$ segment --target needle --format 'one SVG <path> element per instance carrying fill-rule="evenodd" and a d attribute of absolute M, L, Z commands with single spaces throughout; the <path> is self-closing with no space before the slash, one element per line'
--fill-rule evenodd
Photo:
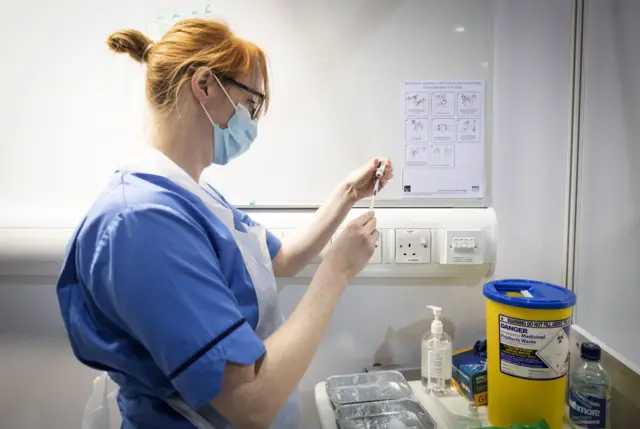
<path fill-rule="evenodd" d="M 376 177 L 377 178 L 374 186 L 373 193 L 370 204 L 369 210 L 372 211 L 374 210 L 375 202 L 376 197 L 379 186 L 380 180 L 384 173 L 385 167 L 385 165 L 380 162 L 379 163 L 375 173 Z"/>

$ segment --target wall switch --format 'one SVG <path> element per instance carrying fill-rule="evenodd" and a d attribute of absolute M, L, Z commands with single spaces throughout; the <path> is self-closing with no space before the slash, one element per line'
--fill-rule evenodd
<path fill-rule="evenodd" d="M 471 229 L 467 230 L 444 230 L 444 236 L 442 243 L 440 262 L 444 264 L 480 264 L 484 263 L 485 246 L 485 238 L 484 231 L 480 229 Z"/>
<path fill-rule="evenodd" d="M 431 229 L 395 229 L 395 252 L 397 264 L 429 264 L 431 260 Z"/>

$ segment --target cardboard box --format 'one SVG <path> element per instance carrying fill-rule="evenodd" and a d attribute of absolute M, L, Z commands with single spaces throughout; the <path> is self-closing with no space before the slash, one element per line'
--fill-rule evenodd
<path fill-rule="evenodd" d="M 478 406 L 487 404 L 487 371 L 486 358 L 483 358 L 476 354 L 472 346 L 471 347 L 453 352 L 452 365 L 453 363 L 452 374 L 453 378 L 452 383 L 458 392 L 465 397 Z"/>

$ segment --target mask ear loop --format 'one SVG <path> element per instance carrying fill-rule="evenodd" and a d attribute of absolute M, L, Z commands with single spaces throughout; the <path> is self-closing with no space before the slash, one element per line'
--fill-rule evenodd
<path fill-rule="evenodd" d="M 208 118 L 213 127 L 215 124 L 207 110 L 204 105 L 200 100 L 199 102 L 204 112 Z"/>
<path fill-rule="evenodd" d="M 227 98 L 236 111 L 237 111 L 237 107 L 233 102 L 227 91 L 221 83 L 218 77 L 214 74 L 212 74 L 214 78 Z M 205 113 L 209 120 L 213 127 L 215 124 L 213 120 L 204 105 L 200 100 L 199 102 L 200 104 Z"/>
<path fill-rule="evenodd" d="M 228 100 L 237 112 L 237 107 L 233 102 L 233 101 L 224 87 L 221 83 L 218 77 L 214 74 L 213 75 L 214 79 L 216 80 L 221 89 L 224 93 Z"/>

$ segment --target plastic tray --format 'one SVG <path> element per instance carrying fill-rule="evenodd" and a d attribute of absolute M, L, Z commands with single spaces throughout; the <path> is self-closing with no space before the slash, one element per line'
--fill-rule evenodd
<path fill-rule="evenodd" d="M 379 372 L 334 376 L 326 380 L 327 392 L 330 399 L 334 406 L 337 407 L 348 404 L 399 399 L 405 399 L 413 397 L 413 391 L 402 374 L 396 371 L 379 371 Z"/>
<path fill-rule="evenodd" d="M 419 402 L 411 399 L 400 399 L 402 400 L 382 401 L 347 405 L 340 407 L 336 410 L 336 417 L 339 429 L 434 429 L 438 426 Z"/>

